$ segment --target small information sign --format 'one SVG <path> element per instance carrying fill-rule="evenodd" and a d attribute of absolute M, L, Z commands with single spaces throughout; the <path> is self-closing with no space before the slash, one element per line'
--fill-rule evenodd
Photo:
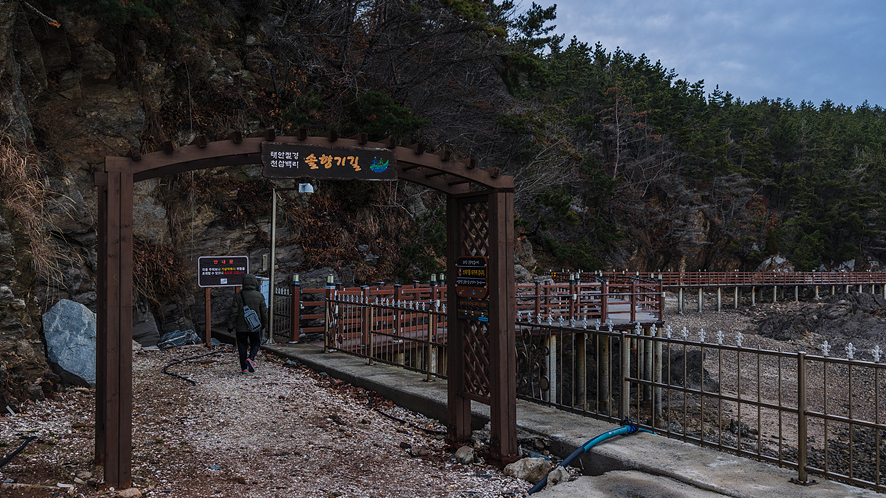
<path fill-rule="evenodd" d="M 394 152 L 388 149 L 369 149 L 340 147 L 336 148 L 310 145 L 288 144 L 273 142 L 262 143 L 263 176 L 270 178 L 297 178 L 383 180 L 397 180 L 397 173 L 394 167 L 396 160 Z"/>
<path fill-rule="evenodd" d="M 488 291 L 487 270 L 488 266 L 486 257 L 461 257 L 456 262 L 457 274 L 456 278 L 457 314 L 459 318 L 487 322 L 488 318 Z"/>
<path fill-rule="evenodd" d="M 457 275 L 456 286 L 456 292 L 459 297 L 469 297 L 475 299 L 480 299 L 485 298 L 488 293 L 487 278 L 487 257 L 460 257 L 456 262 Z"/>
<path fill-rule="evenodd" d="M 203 287 L 232 287 L 242 285 L 242 276 L 249 272 L 248 263 L 248 256 L 203 256 L 198 258 L 198 286 Z"/>

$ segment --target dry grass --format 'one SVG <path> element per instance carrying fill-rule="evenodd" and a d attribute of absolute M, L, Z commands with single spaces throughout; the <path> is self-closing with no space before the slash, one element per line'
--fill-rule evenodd
<path fill-rule="evenodd" d="M 16 220 L 23 226 L 29 240 L 29 246 L 32 257 L 31 264 L 36 273 L 48 282 L 60 281 L 61 275 L 56 252 L 51 244 L 45 207 L 48 191 L 48 187 L 41 173 L 38 158 L 13 142 L 11 138 L 0 130 L 0 197 L 12 212 Z"/>

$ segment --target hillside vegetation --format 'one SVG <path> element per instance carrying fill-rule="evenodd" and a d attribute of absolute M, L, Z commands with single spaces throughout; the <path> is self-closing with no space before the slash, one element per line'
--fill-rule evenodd
<path fill-rule="evenodd" d="M 567 40 L 555 34 L 556 11 L 534 5 L 521 12 L 513 1 L 446 0 L 390 1 L 383 0 L 250 2 L 169 0 L 124 2 L 59 2 L 58 6 L 96 20 L 95 42 L 113 55 L 113 80 L 145 96 L 147 84 L 166 86 L 160 98 L 142 102 L 144 125 L 136 137 L 146 151 L 167 139 L 186 145 L 197 133 L 220 139 L 236 128 L 252 132 L 271 127 L 286 133 L 303 126 L 316 133 L 334 128 L 344 135 L 363 130 L 376 139 L 391 136 L 476 157 L 481 167 L 500 167 L 516 177 L 520 229 L 546 256 L 544 263 L 594 269 L 598 267 L 748 269 L 779 252 L 801 270 L 884 257 L 884 145 L 886 138 L 883 108 L 865 103 L 855 107 L 830 102 L 814 103 L 778 98 L 745 103 L 724 89 L 708 89 L 643 56 Z M 420 245 L 430 250 L 441 246 L 424 239 Z M 386 194 L 374 191 L 369 204 Z M 30 14 L 30 24 L 46 23 Z"/>
<path fill-rule="evenodd" d="M 37 186 L 0 199 L 3 232 L 17 234 L 1 273 L 11 292 L 0 294 L 0 305 L 16 318 L 2 337 L 39 342 L 39 313 L 64 297 L 95 307 L 96 205 L 93 176 L 108 155 L 126 155 L 132 146 L 148 153 L 164 142 L 187 146 L 199 135 L 222 141 L 235 130 L 254 135 L 270 127 L 285 135 L 303 127 L 317 135 L 334 128 L 343 136 L 365 131 L 374 140 L 389 137 L 476 159 L 480 167 L 497 167 L 516 178 L 517 233 L 532 244 L 538 265 L 520 261 L 534 271 L 553 267 L 710 270 L 753 269 L 771 255 L 781 254 L 801 270 L 832 267 L 854 259 L 859 270 L 886 259 L 884 110 L 877 105 L 797 102 L 782 98 L 743 102 L 724 89 L 708 89 L 643 56 L 557 36 L 554 8 L 520 7 L 512 0 L 287 0 L 249 2 L 240 0 L 35 0 L 0 3 L 0 139 L 7 160 L 0 183 L 31 182 Z M 192 327 L 201 314 L 193 272 L 199 255 L 248 254 L 256 267 L 268 250 L 271 188 L 279 185 L 262 178 L 257 166 L 203 171 L 138 183 L 135 192 L 136 281 L 142 306 L 151 308 L 164 331 Z M 319 277 L 333 271 L 345 283 L 422 280 L 444 268 L 445 202 L 438 194 L 401 182 L 378 184 L 325 181 L 311 197 L 283 193 L 277 251 L 281 277 L 290 271 Z"/>

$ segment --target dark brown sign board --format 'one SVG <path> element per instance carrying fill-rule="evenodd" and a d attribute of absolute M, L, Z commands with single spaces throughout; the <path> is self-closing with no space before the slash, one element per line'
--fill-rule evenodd
<path fill-rule="evenodd" d="M 486 257 L 459 257 L 456 262 L 456 278 L 457 310 L 459 318 L 483 321 L 488 321 L 488 302 L 486 298 L 488 294 L 488 262 Z"/>
<path fill-rule="evenodd" d="M 333 147 L 265 142 L 262 146 L 263 175 L 267 178 L 298 178 L 380 180 L 397 180 L 398 176 L 394 168 L 396 162 L 395 153 L 388 149 L 371 149 L 340 147 Z"/>
<path fill-rule="evenodd" d="M 198 286 L 203 287 L 228 287 L 241 286 L 243 275 L 249 272 L 248 256 L 202 256 L 198 258 Z"/>

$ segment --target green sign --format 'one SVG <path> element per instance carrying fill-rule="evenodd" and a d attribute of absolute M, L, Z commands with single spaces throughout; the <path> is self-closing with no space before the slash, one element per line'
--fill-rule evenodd
<path fill-rule="evenodd" d="M 363 180 L 397 180 L 397 173 L 394 168 L 396 161 L 393 151 L 386 149 L 373 149 L 338 147 L 331 147 L 267 142 L 262 144 L 263 177 L 272 178 L 358 179 Z"/>

